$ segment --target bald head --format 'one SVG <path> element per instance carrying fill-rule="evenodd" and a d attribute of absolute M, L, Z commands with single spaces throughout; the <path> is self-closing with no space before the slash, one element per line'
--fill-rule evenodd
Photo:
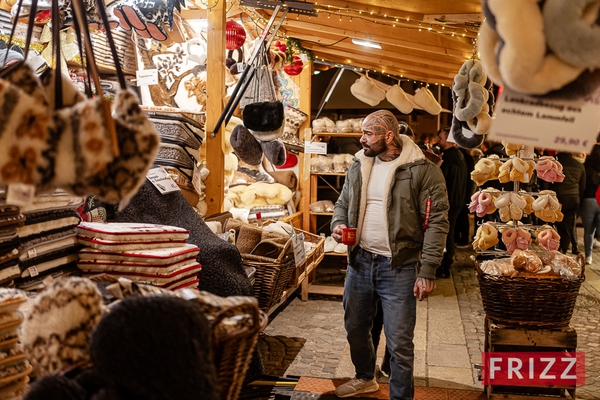
<path fill-rule="evenodd" d="M 363 126 L 367 127 L 374 132 L 380 134 L 384 134 L 388 131 L 392 131 L 395 136 L 398 132 L 398 122 L 396 118 L 390 111 L 386 110 L 378 110 L 368 115 L 363 122 Z"/>

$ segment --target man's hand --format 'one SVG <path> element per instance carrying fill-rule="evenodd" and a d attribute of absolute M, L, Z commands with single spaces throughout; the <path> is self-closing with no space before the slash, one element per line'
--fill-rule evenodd
<path fill-rule="evenodd" d="M 335 227 L 332 233 L 332 236 L 335 241 L 339 243 L 343 242 L 342 241 L 342 230 L 347 227 L 345 226 L 347 225 L 341 224 Z"/>
<path fill-rule="evenodd" d="M 419 301 L 421 301 L 426 298 L 427 298 L 430 293 L 436 288 L 436 281 L 420 277 L 416 279 L 413 290 L 414 296 L 417 297 Z"/>

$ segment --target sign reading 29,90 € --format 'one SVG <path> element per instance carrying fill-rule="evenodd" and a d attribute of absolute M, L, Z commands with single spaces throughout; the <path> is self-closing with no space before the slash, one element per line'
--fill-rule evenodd
<path fill-rule="evenodd" d="M 579 100 L 550 100 L 527 96 L 504 87 L 495 106 L 495 116 L 487 139 L 494 141 L 500 141 L 568 152 L 582 152 L 589 153 L 596 141 L 600 126 L 600 89 L 591 95 Z"/>

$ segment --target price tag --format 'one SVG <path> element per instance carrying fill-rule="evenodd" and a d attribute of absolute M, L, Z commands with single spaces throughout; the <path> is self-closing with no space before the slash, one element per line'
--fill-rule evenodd
<path fill-rule="evenodd" d="M 35 186 L 21 183 L 12 183 L 8 185 L 6 199 L 6 203 L 9 204 L 19 206 L 24 206 L 29 204 L 32 202 L 35 195 Z"/>
<path fill-rule="evenodd" d="M 149 170 L 146 177 L 159 191 L 162 195 L 169 193 L 175 192 L 180 190 L 178 185 L 171 179 L 167 171 L 162 167 L 158 167 Z"/>
<path fill-rule="evenodd" d="M 29 249 L 27 252 L 29 258 L 33 258 L 37 256 L 37 252 L 36 248 L 31 248 L 33 249 Z"/>
<path fill-rule="evenodd" d="M 304 234 L 302 233 L 292 235 L 292 242 L 294 253 L 295 265 L 298 266 L 302 264 L 306 260 L 306 255 L 304 243 Z"/>
<path fill-rule="evenodd" d="M 325 142 L 313 142 L 305 141 L 304 152 L 308 154 L 319 154 L 326 155 L 327 153 L 327 143 Z"/>
<path fill-rule="evenodd" d="M 488 139 L 494 141 L 505 141 L 517 144 L 529 145 L 539 148 L 546 148 L 571 152 L 582 152 L 589 153 L 594 145 L 600 123 L 600 90 L 593 94 L 583 99 L 573 101 L 559 100 L 550 100 L 532 97 L 515 92 L 505 87 L 502 92 L 495 108 L 496 116 L 492 123 Z"/>
<path fill-rule="evenodd" d="M 36 267 L 34 266 L 30 267 L 29 266 L 28 270 L 30 274 L 31 277 L 34 277 L 39 275 L 39 273 Z"/>
<path fill-rule="evenodd" d="M 158 84 L 158 69 L 150 69 L 148 70 L 140 70 L 136 71 L 137 85 L 138 87 L 143 86 L 155 85 Z"/>

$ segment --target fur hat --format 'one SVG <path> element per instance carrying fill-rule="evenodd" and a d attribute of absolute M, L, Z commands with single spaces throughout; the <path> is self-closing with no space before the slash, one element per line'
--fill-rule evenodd
<path fill-rule="evenodd" d="M 199 304 L 179 298 L 167 296 L 127 297 L 111 308 L 111 312 L 104 316 L 93 333 L 90 351 L 94 366 L 106 382 L 108 391 L 114 393 L 116 398 L 124 400 L 166 400 L 170 399 L 193 400 L 200 398 L 207 400 L 218 400 L 218 395 L 216 370 L 212 356 L 212 332 Z M 168 364 L 164 360 L 172 360 Z"/>
<path fill-rule="evenodd" d="M 275 131 L 282 127 L 284 120 L 284 109 L 283 104 L 279 101 L 270 102 L 259 102 L 246 105 L 243 110 L 243 118 L 244 126 L 253 131 L 264 132 Z"/>
<path fill-rule="evenodd" d="M 248 130 L 244 125 L 237 125 L 233 130 L 230 137 L 230 142 L 233 149 L 239 158 L 244 162 L 251 165 L 259 165 L 262 159 L 263 151 L 260 143 L 258 141 Z"/>
<path fill-rule="evenodd" d="M 94 283 L 88 279 L 76 277 L 70 277 L 53 281 L 35 298 L 22 325 L 22 340 L 24 349 L 33 368 L 31 376 L 39 377 L 47 375 L 79 362 L 89 360 L 89 340 L 92 330 L 100 320 L 103 309 L 102 302 L 102 296 Z"/>
<path fill-rule="evenodd" d="M 286 153 L 285 146 L 281 140 L 273 140 L 275 141 L 264 142 L 260 142 L 263 151 L 267 159 L 275 166 L 281 166 L 285 164 L 286 160 Z"/>

